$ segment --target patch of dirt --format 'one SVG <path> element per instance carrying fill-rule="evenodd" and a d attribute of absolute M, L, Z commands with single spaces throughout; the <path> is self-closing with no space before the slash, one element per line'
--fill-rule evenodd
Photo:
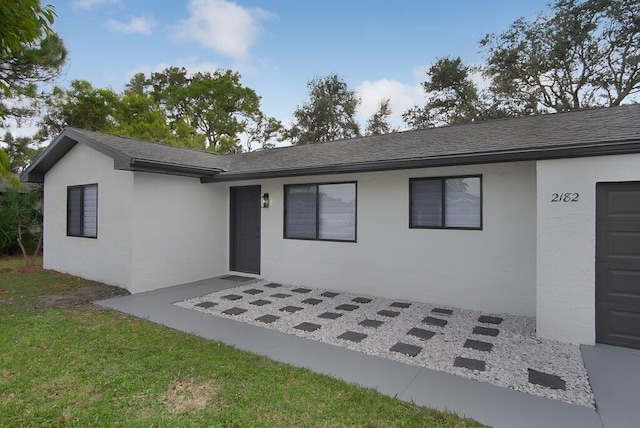
<path fill-rule="evenodd" d="M 173 414 L 182 414 L 191 411 L 204 409 L 216 393 L 218 388 L 210 382 L 195 378 L 186 378 L 173 381 L 165 392 L 159 397 L 169 412 Z"/>
<path fill-rule="evenodd" d="M 100 284 L 90 286 L 82 287 L 70 293 L 43 296 L 42 298 L 47 305 L 56 308 L 66 309 L 92 306 L 94 301 L 130 294 L 128 290 L 115 286 Z"/>

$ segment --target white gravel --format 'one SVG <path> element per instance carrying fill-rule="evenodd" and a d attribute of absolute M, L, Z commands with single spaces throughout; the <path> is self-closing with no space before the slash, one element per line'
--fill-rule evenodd
<path fill-rule="evenodd" d="M 403 300 L 394 300 L 362 294 L 352 294 L 335 290 L 314 289 L 305 294 L 293 292 L 298 286 L 283 285 L 277 288 L 264 287 L 270 281 L 260 281 L 213 293 L 176 303 L 179 306 L 260 326 L 398 361 L 437 370 L 552 399 L 594 408 L 594 398 L 578 346 L 536 338 L 534 318 L 484 312 Z M 528 368 L 558 376 L 566 382 L 566 390 L 553 389 L 528 382 Z M 486 361 L 486 371 L 479 371 L 453 366 L 456 356 Z M 421 347 L 422 351 L 414 357 L 389 350 L 397 341 Z M 489 352 L 462 347 L 467 339 L 493 343 L 493 349 Z M 425 341 L 405 333 L 414 327 L 436 332 L 433 337 Z M 472 334 L 475 326 L 497 328 L 501 332 L 495 337 Z M 368 336 L 358 343 L 337 338 L 347 331 L 363 333 Z M 478 322 L 479 315 L 492 315 L 504 318 L 498 326 Z M 427 316 L 448 320 L 444 327 L 432 326 L 421 321 Z M 293 328 L 303 322 L 321 325 L 317 331 L 308 332 Z M 366 319 L 385 321 L 379 328 L 363 327 L 358 323 Z M 268 324 L 255 319 L 267 314 L 278 316 L 278 321 Z M 342 313 L 341 317 L 334 320 L 318 318 L 324 312 Z M 228 315 L 221 312 L 236 307 L 248 310 L 240 315 Z M 377 312 L 385 309 L 401 313 L 395 318 L 378 315 Z M 336 309 L 341 304 L 356 304 L 359 308 L 350 312 Z M 432 308 L 453 309 L 451 316 L 431 313 Z M 279 309 L 290 305 L 304 308 L 292 314 Z M 411 303 L 407 309 L 389 307 L 394 302 Z M 221 298 L 230 294 L 242 295 L 242 299 L 231 301 Z M 371 303 L 356 303 L 351 300 L 357 297 L 371 298 Z M 320 295 L 326 291 L 334 291 L 340 294 L 330 299 Z M 321 303 L 312 305 L 301 302 L 310 298 L 322 299 Z M 256 306 L 249 303 L 260 299 L 272 302 L 263 306 Z M 195 305 L 204 302 L 215 302 L 215 306 L 206 309 Z M 243 292 L 251 288 L 264 291 L 254 296 Z M 273 298 L 276 293 L 291 294 L 286 298 Z"/>

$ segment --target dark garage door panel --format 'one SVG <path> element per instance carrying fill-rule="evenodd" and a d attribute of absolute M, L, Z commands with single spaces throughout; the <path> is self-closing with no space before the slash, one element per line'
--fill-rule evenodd
<path fill-rule="evenodd" d="M 600 251 L 599 256 L 601 257 L 598 262 L 629 262 L 635 264 L 640 264 L 640 222 L 635 223 L 623 222 L 601 222 L 599 225 L 598 241 L 597 246 Z"/>
<path fill-rule="evenodd" d="M 596 341 L 605 343 L 636 348 L 640 348 L 640 182 L 629 183 L 601 183 L 597 185 L 596 256 Z"/>
<path fill-rule="evenodd" d="M 607 287 L 598 287 L 596 291 L 596 296 L 598 301 L 606 301 L 612 303 L 626 304 L 640 307 L 640 268 L 635 268 L 626 264 L 617 264 L 612 263 L 608 264 L 604 264 L 598 268 L 597 284 L 607 284 Z"/>
<path fill-rule="evenodd" d="M 627 221 L 640 222 L 640 185 L 637 183 L 612 183 L 599 185 L 600 188 L 605 189 L 599 205 L 599 218 L 603 221 Z"/>
<path fill-rule="evenodd" d="M 625 305 L 603 304 L 597 306 L 597 313 L 600 318 L 597 323 L 596 333 L 597 337 L 604 338 L 603 342 L 614 345 L 638 348 L 640 349 L 640 308 Z"/>

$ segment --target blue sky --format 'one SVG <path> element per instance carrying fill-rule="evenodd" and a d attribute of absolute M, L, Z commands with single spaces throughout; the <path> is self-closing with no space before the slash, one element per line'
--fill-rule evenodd
<path fill-rule="evenodd" d="M 432 0 L 414 1 L 315 0 L 230 1 L 220 0 L 42 0 L 54 4 L 58 17 L 53 27 L 64 40 L 69 52 L 69 61 L 65 75 L 59 84 L 64 85 L 74 79 L 85 79 L 97 87 L 109 87 L 120 91 L 135 72 L 159 71 L 168 66 L 183 66 L 192 71 L 214 70 L 228 67 L 241 73 L 243 83 L 252 88 L 262 97 L 262 110 L 288 124 L 296 107 L 307 100 L 306 82 L 315 76 L 339 73 L 362 99 L 359 116 L 362 121 L 375 110 L 378 102 L 385 97 L 390 97 L 394 123 L 400 124 L 400 114 L 409 107 L 423 101 L 420 83 L 428 66 L 441 56 L 461 56 L 466 63 L 479 63 L 483 60 L 478 41 L 486 34 L 503 32 L 516 18 L 532 19 L 546 8 L 546 0 Z"/>

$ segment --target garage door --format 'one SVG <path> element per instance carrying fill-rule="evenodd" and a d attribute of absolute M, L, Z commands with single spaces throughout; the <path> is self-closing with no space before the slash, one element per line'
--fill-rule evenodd
<path fill-rule="evenodd" d="M 597 202 L 596 221 L 596 341 L 613 345 L 640 348 L 640 182 L 627 182 L 625 183 L 598 183 L 596 190 Z"/>

